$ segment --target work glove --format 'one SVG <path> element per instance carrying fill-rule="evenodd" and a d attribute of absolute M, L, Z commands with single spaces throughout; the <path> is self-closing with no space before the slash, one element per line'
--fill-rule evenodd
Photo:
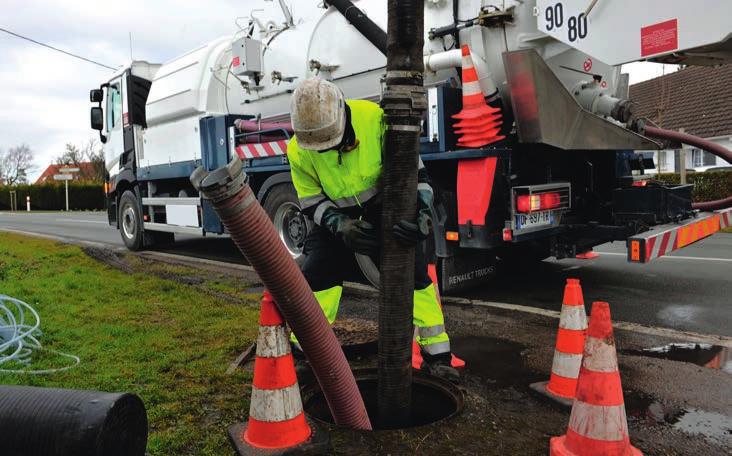
<path fill-rule="evenodd" d="M 372 256 L 378 253 L 379 244 L 374 227 L 369 223 L 363 220 L 357 220 L 332 208 L 328 208 L 324 213 L 322 219 L 322 226 L 326 227 L 332 234 L 341 239 L 348 248 L 357 253 Z"/>
<path fill-rule="evenodd" d="M 432 198 L 432 192 L 425 190 L 418 190 L 418 211 L 416 223 L 405 220 L 401 220 L 393 226 L 393 234 L 399 242 L 406 246 L 415 246 L 426 240 L 430 233 L 432 228 L 431 206 Z"/>

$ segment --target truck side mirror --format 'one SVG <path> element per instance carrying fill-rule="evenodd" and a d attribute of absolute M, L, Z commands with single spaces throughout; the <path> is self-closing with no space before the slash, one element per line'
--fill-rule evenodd
<path fill-rule="evenodd" d="M 90 112 L 91 128 L 95 130 L 101 131 L 103 128 L 103 111 L 101 107 L 92 107 Z"/>
<path fill-rule="evenodd" d="M 90 90 L 90 102 L 95 103 L 101 103 L 103 99 L 103 91 L 100 89 L 94 89 Z"/>
<path fill-rule="evenodd" d="M 99 131 L 100 140 L 103 144 L 107 142 L 107 137 L 102 133 L 103 127 L 103 109 L 100 107 L 92 107 L 90 111 L 91 128 Z"/>

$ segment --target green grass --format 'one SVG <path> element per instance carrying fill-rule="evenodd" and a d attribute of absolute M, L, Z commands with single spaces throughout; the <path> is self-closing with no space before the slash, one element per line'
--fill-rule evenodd
<path fill-rule="evenodd" d="M 732 227 L 727 227 L 729 228 L 725 228 L 720 231 L 723 233 L 732 233 Z"/>
<path fill-rule="evenodd" d="M 242 420 L 248 413 L 250 376 L 241 370 L 229 377 L 224 373 L 230 361 L 257 336 L 257 311 L 255 307 L 208 295 L 191 286 L 159 278 L 149 273 L 126 274 L 87 257 L 79 248 L 50 241 L 2 233 L 0 237 L 0 292 L 22 300 L 34 306 L 41 316 L 42 342 L 46 347 L 78 355 L 82 364 L 68 371 L 40 376 L 0 374 L 0 383 L 112 391 L 126 391 L 138 393 L 146 404 L 150 426 L 148 450 L 153 455 L 213 455 L 232 454 L 226 439 L 226 426 Z M 43 368 L 61 365 L 65 360 L 44 354 L 34 361 L 33 367 Z"/>

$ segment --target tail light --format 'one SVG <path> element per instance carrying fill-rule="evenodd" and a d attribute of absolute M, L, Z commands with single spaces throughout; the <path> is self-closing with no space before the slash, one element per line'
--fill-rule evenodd
<path fill-rule="evenodd" d="M 561 206 L 561 194 L 558 192 L 549 192 L 545 193 L 539 193 L 524 195 L 518 195 L 516 201 L 516 208 L 517 212 L 524 213 L 553 209 Z"/>

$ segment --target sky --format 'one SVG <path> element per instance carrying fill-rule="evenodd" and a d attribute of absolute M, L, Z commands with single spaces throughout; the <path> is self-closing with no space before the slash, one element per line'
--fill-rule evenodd
<path fill-rule="evenodd" d="M 250 15 L 252 9 L 264 6 L 269 10 L 264 17 L 282 17 L 274 3 L 265 3 L 261 0 L 217 0 L 208 2 L 199 0 L 128 0 L 124 2 L 68 0 L 2 0 L 0 27 L 113 67 L 125 64 L 130 60 L 130 32 L 132 36 L 133 58 L 153 62 L 164 62 L 221 36 L 232 35 L 237 31 L 235 18 Z M 63 151 L 66 143 L 82 144 L 99 135 L 89 128 L 89 91 L 108 79 L 112 71 L 39 46 L 4 33 L 0 35 L 0 150 L 26 143 L 35 153 L 35 170 L 29 174 L 32 181 Z M 662 65 L 647 63 L 635 63 L 628 66 L 632 83 L 662 75 Z"/>

